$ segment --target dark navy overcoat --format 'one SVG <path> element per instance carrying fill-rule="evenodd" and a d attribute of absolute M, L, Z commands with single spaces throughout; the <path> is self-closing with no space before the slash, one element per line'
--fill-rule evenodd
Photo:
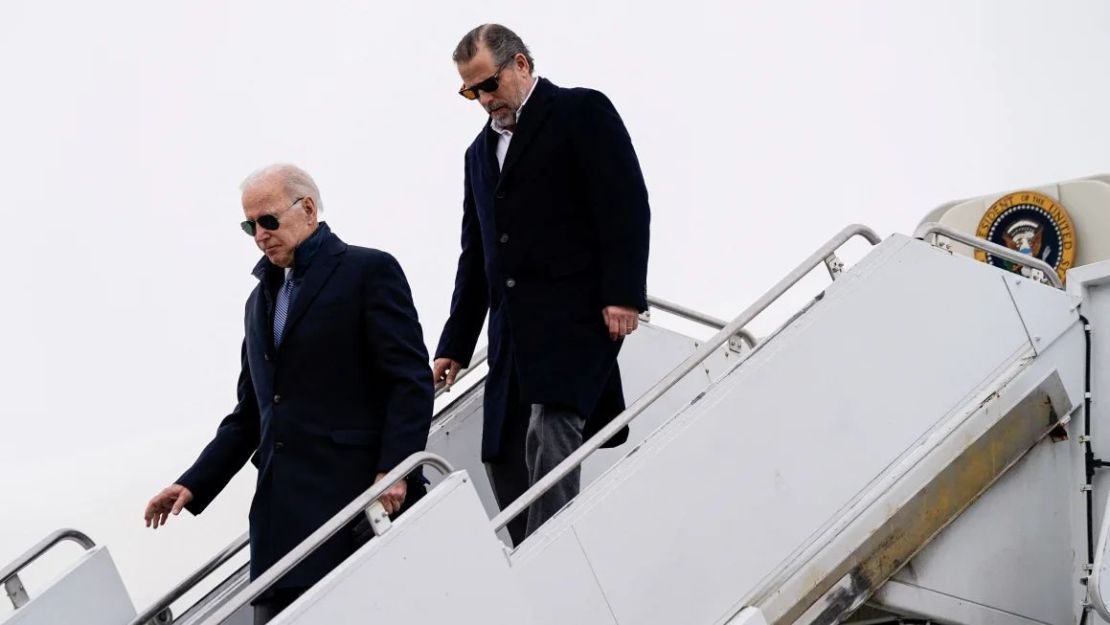
<path fill-rule="evenodd" d="M 425 448 L 432 413 L 433 387 L 427 352 L 408 284 L 399 263 L 386 252 L 346 245 L 322 223 L 314 234 L 296 250 L 294 278 L 299 283 L 291 304 L 280 348 L 275 349 L 273 339 L 274 297 L 284 278 L 283 270 L 263 258 L 253 271 L 260 281 L 247 300 L 237 407 L 219 425 L 215 437 L 178 481 L 195 495 L 187 510 L 199 515 L 249 459 L 258 467 L 257 487 L 250 511 L 251 577 L 259 575 L 372 484 L 377 473 L 391 470 L 409 455 Z M 355 550 L 354 533 L 345 530 L 288 574 L 274 587 L 307 587 Z"/>
<path fill-rule="evenodd" d="M 468 365 L 488 311 L 489 366 L 484 407 L 483 460 L 498 458 L 503 424 L 511 409 L 509 390 L 514 371 L 521 403 L 553 404 L 571 408 L 587 417 L 585 434 L 587 438 L 625 408 L 620 376 L 616 361 L 621 344 L 611 340 L 601 314 L 604 306 L 619 305 L 645 311 L 650 212 L 647 193 L 637 156 L 622 120 L 609 99 L 597 90 L 560 88 L 542 77 L 523 108 L 501 170 L 496 159 L 497 134 L 487 124 L 466 151 L 461 251 L 449 317 L 436 350 L 437 357 L 448 357 Z M 626 432 L 609 441 L 610 445 L 623 442 Z"/>

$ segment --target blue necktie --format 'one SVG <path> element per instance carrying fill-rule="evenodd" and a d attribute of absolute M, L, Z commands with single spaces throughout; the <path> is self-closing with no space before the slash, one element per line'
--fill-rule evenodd
<path fill-rule="evenodd" d="M 280 347 L 288 314 L 288 308 L 294 292 L 295 284 L 290 275 L 285 281 L 277 296 L 275 308 L 273 328 L 274 332 L 274 345 L 275 349 Z"/>

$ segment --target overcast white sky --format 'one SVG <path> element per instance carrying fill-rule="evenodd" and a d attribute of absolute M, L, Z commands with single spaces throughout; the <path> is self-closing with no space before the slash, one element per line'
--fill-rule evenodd
<path fill-rule="evenodd" d="M 0 317 L 0 565 L 58 526 L 76 526 L 108 546 L 141 608 L 244 529 L 254 471 L 244 472 L 204 516 L 178 518 L 155 534 L 141 527 L 145 501 L 189 465 L 234 401 L 244 299 L 256 281 L 248 274 L 259 253 L 239 230 L 238 181 L 269 161 L 292 161 L 308 169 L 321 185 L 327 221 L 347 242 L 383 248 L 397 255 L 408 273 L 429 346 L 434 347 L 447 312 L 458 248 L 463 151 L 485 120 L 477 104 L 461 100 L 450 53 L 461 35 L 480 22 L 499 21 L 517 30 L 533 50 L 538 73 L 561 85 L 595 87 L 608 93 L 625 119 L 643 164 L 653 208 L 649 292 L 730 319 L 844 224 L 862 221 L 884 234 L 910 232 L 928 210 L 949 200 L 1110 171 L 1110 4 L 1100 0 L 680 2 L 514 1 L 429 3 L 329 2 L 50 2 L 5 0 L 0 5 L 0 169 L 5 287 Z M 49 562 L 27 578 L 32 593 L 51 572 Z"/>

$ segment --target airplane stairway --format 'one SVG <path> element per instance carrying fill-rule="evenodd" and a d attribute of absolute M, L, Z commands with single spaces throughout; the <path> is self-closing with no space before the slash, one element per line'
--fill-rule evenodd
<path fill-rule="evenodd" d="M 403 519 L 367 545 L 281 615 L 274 623 L 355 623 L 365 613 L 392 622 L 429 623 L 829 623 L 843 621 L 1033 448 L 1051 443 L 1082 404 L 1083 336 L 1075 299 L 1057 289 L 951 254 L 914 239 L 894 235 L 842 276 L 804 310 L 620 459 L 552 520 L 512 552 L 492 535 L 560 474 L 559 470 L 490 522 L 466 471 L 454 471 Z M 621 421 L 635 417 L 685 371 L 680 367 L 630 408 Z M 770 302 L 760 301 L 717 335 L 725 338 Z M 267 584 L 265 575 L 245 591 L 241 601 Z M 710 341 L 684 362 L 684 367 L 715 346 Z M 567 469 L 592 451 L 587 447 L 564 463 Z M 295 550 L 279 568 L 302 556 Z M 824 248 L 811 261 L 828 256 Z"/>
<path fill-rule="evenodd" d="M 246 549 L 246 534 L 239 536 L 171 590 L 137 614 L 121 584 L 119 602 L 128 606 L 125 617 L 111 617 L 105 622 L 114 625 L 196 625 L 220 608 L 247 585 L 248 564 L 228 565 Z M 432 424 L 427 448 L 451 460 L 453 466 L 470 470 L 476 476 L 473 482 L 490 517 L 499 512 L 479 457 L 485 350 L 478 350 L 470 370 L 462 372 L 455 390 L 437 389 L 437 412 Z M 700 341 L 651 322 L 651 313 L 664 313 L 714 330 L 721 328 L 725 322 L 656 297 L 649 297 L 651 313 L 644 316 L 640 331 L 628 338 L 620 356 L 626 395 L 631 400 L 642 394 L 678 363 L 699 348 Z M 702 367 L 686 377 L 679 386 L 654 408 L 654 414 L 641 419 L 632 427 L 629 440 L 641 440 L 686 399 L 694 395 L 723 373 L 730 363 L 750 351 L 755 339 L 743 330 L 705 359 Z M 588 484 L 621 456 L 621 450 L 604 450 L 593 457 L 583 468 L 583 482 Z M 40 622 L 32 616 L 40 605 L 49 601 L 49 597 L 35 598 L 35 605 L 23 610 L 18 619 L 9 621 L 0 615 L 0 622 L 6 625 L 25 622 L 32 625 Z M 230 625 L 249 625 L 253 619 L 248 605 L 236 611 L 228 621 Z M 435 473 L 428 474 L 433 488 L 441 478 Z M 79 604 L 68 610 L 76 615 L 84 612 Z M 178 614 L 170 610 L 170 606 L 185 606 Z M 198 588 L 210 588 L 195 598 Z M 13 571 L 31 562 L 25 561 Z M 17 612 L 6 617 L 16 619 Z"/>
<path fill-rule="evenodd" d="M 1030 483 L 1011 479 L 1052 461 L 1062 468 L 1025 495 L 1032 500 L 1057 492 L 1066 510 L 1067 567 L 1082 567 L 1075 509 L 1075 445 L 1064 445 L 1084 402 L 1084 334 L 1075 296 L 915 239 L 894 234 L 846 271 L 834 254 L 853 235 L 879 242 L 869 230 L 854 226 L 837 235 L 752 306 L 706 341 L 677 340 L 664 372 L 645 378 L 628 410 L 506 510 L 493 510 L 473 446 L 462 442 L 473 433 L 481 389 L 462 392 L 436 422 L 428 452 L 408 459 L 258 579 L 224 594 L 187 622 L 229 624 L 248 602 L 411 469 L 427 463 L 444 474 L 421 502 L 395 523 L 372 516 L 379 534 L 278 617 L 273 625 L 360 622 L 492 624 L 788 624 L 845 622 L 861 606 L 957 622 L 1066 622 L 1049 615 L 1020 613 L 1020 607 L 980 607 L 1006 616 L 998 621 L 946 620 L 912 597 L 918 577 L 905 569 L 948 538 L 948 526 L 974 537 L 980 528 L 960 529 L 961 515 L 976 515 L 1001 492 L 1008 498 Z M 730 352 L 728 341 L 807 273 L 824 263 L 837 280 L 755 349 Z M 595 464 L 579 496 L 515 550 L 504 545 L 497 533 L 567 471 Z M 596 452 L 603 439 L 630 423 L 637 439 L 616 450 Z M 1077 576 L 1064 575 L 1039 593 L 1074 597 Z M 1038 262 L 994 246 L 991 253 L 1034 266 Z M 999 580 L 1018 571 L 991 571 Z"/>

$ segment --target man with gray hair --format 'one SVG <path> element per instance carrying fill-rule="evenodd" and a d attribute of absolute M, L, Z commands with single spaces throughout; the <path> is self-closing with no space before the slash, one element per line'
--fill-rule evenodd
<path fill-rule="evenodd" d="M 463 83 L 459 94 L 480 104 L 489 118 L 466 151 L 461 251 L 449 318 L 439 341 L 433 372 L 437 383 L 453 384 L 459 369 L 468 365 L 487 312 L 489 316 L 489 372 L 486 383 L 482 454 L 502 508 L 545 475 L 625 408 L 617 357 L 624 337 L 637 329 L 639 312 L 645 311 L 650 212 L 645 184 L 628 132 L 610 100 L 597 90 L 562 88 L 534 75 L 535 61 L 520 37 L 504 26 L 486 23 L 465 34 L 452 55 Z M 528 516 L 511 522 L 508 530 L 517 544 L 578 493 L 580 476 L 576 468 L 528 509 Z M 627 438 L 626 430 L 606 442 L 614 446 Z"/>
<path fill-rule="evenodd" d="M 249 459 L 259 471 L 250 512 L 251 579 L 258 576 L 366 489 L 409 456 L 424 449 L 432 416 L 433 390 L 426 348 L 406 278 L 398 262 L 386 252 L 344 244 L 318 217 L 322 205 L 316 184 L 305 171 L 282 163 L 253 172 L 242 184 L 243 228 L 264 255 L 252 271 L 260 282 L 247 299 L 237 406 L 220 424 L 213 439 L 184 474 L 150 500 L 144 513 L 147 526 L 156 529 L 184 509 L 199 515 Z M 366 536 L 353 524 L 320 547 L 276 583 L 255 605 L 255 624 L 265 623 L 355 550 Z M 415 474 L 388 489 L 380 501 L 388 513 L 399 514 L 424 493 L 422 477 Z"/>

